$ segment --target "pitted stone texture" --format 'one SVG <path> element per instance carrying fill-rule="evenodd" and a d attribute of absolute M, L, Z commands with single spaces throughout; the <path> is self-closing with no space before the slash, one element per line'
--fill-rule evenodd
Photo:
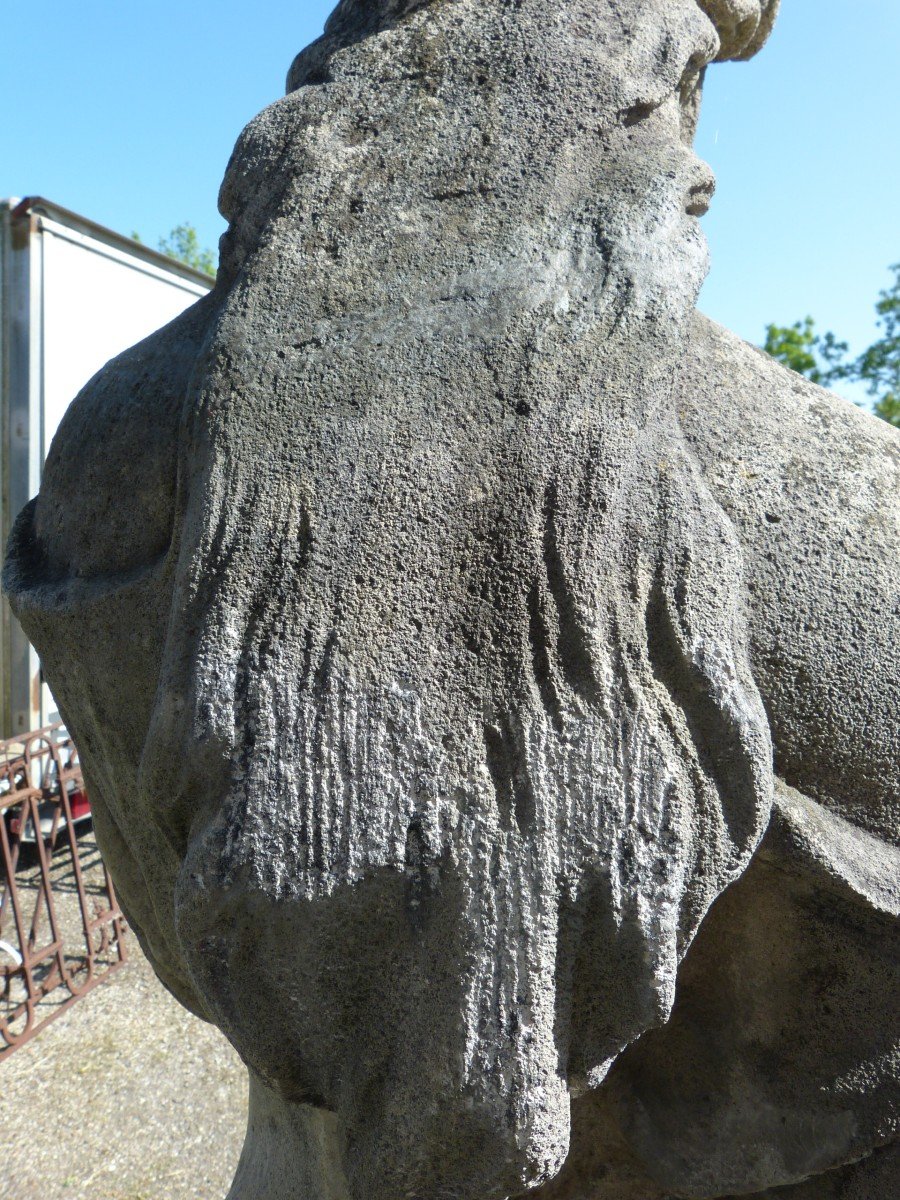
<path fill-rule="evenodd" d="M 900 830 L 900 789 L 898 785 L 900 689 L 900 441 L 895 430 L 795 374 L 785 372 L 770 357 L 700 317 L 685 352 L 680 413 L 685 430 L 713 492 L 735 524 L 744 547 L 751 600 L 751 640 L 754 674 L 762 691 L 773 732 L 776 772 L 792 785 L 857 826 L 896 843 Z"/>
<path fill-rule="evenodd" d="M 655 1182 L 679 1196 L 705 1197 L 800 1181 L 855 1160 L 896 1136 L 898 1104 L 897 1055 L 900 1027 L 895 997 L 900 945 L 898 930 L 900 855 L 787 788 L 780 787 L 772 826 L 746 875 L 716 903 L 682 968 L 677 1005 L 665 1029 L 650 1033 L 622 1056 L 608 1082 L 626 1138 Z"/>
<path fill-rule="evenodd" d="M 785 594 L 750 591 L 760 533 L 719 485 L 715 456 L 684 437 L 688 393 L 714 414 L 725 393 L 684 372 L 719 345 L 692 312 L 707 260 L 696 217 L 708 201 L 712 178 L 687 147 L 691 89 L 720 44 L 695 0 L 434 0 L 428 3 L 346 1 L 290 70 L 290 94 L 252 121 L 236 146 L 220 196 L 229 223 L 216 290 L 191 312 L 99 373 L 68 413 L 49 458 L 40 498 L 22 514 L 12 537 L 6 584 L 77 740 L 124 905 L 167 987 L 225 1031 L 252 1070 L 251 1118 L 233 1200 L 495 1200 L 548 1183 L 569 1153 L 570 1098 L 609 1082 L 620 1116 L 620 1181 L 660 1138 L 630 1119 L 625 1064 L 671 1016 L 679 970 L 709 909 L 749 870 L 770 818 L 773 789 L 769 727 L 789 724 L 777 669 L 757 689 L 751 658 Z M 838 797 L 828 815 L 876 838 L 882 827 L 844 813 Z M 837 857 L 823 868 L 859 891 L 860 870 Z M 818 863 L 804 824 L 785 854 Z M 847 722 L 847 752 L 861 759 L 858 717 Z M 707 1164 L 731 1189 L 717 1142 Z M 773 1182 L 750 1163 L 745 1191 Z M 123 503 L 123 473 L 141 500 Z M 73 477 L 90 483 L 71 504 Z"/>

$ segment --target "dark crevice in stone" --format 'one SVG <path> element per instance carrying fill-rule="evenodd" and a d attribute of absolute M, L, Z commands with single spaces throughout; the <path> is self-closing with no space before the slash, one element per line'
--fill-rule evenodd
<path fill-rule="evenodd" d="M 520 831 L 533 829 L 536 812 L 536 800 L 522 752 L 523 748 L 508 728 L 502 730 L 492 725 L 484 724 L 483 731 L 487 766 L 491 777 L 498 805 L 506 827 L 510 827 L 513 820 Z"/>
<path fill-rule="evenodd" d="M 559 625 L 557 656 L 565 680 L 574 693 L 588 706 L 597 706 L 600 701 L 600 691 L 593 672 L 589 636 L 580 619 L 576 599 L 567 580 L 559 546 L 556 526 L 557 498 L 555 484 L 547 487 L 544 505 L 544 533 L 543 554 L 549 590 L 557 610 Z"/>

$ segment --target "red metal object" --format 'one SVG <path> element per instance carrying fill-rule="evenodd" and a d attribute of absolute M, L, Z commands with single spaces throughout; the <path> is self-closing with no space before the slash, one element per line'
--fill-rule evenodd
<path fill-rule="evenodd" d="M 105 865 L 101 867 L 103 883 L 90 897 L 86 888 L 75 823 L 89 813 L 89 804 L 75 747 L 60 724 L 0 743 L 0 857 L 3 873 L 0 907 L 0 1061 L 7 1057 L 126 961 L 125 924 Z M 66 891 L 74 894 L 79 919 L 68 910 L 65 921 L 60 921 L 60 878 L 54 888 L 53 872 L 65 870 Z M 23 868 L 22 847 L 33 841 L 36 861 L 25 872 Z"/>

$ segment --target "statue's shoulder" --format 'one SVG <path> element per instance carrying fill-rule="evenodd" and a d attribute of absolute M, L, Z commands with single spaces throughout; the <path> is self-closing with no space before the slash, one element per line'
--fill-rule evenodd
<path fill-rule="evenodd" d="M 885 481 L 896 487 L 896 473 L 900 468 L 900 433 L 891 426 L 783 366 L 761 350 L 698 312 L 694 316 L 682 369 L 681 414 L 689 439 L 705 458 L 714 443 L 720 450 L 726 443 L 767 453 L 777 463 L 802 453 L 813 456 L 826 471 L 844 477 L 865 459 L 865 469 L 874 477 L 886 471 Z"/>
<path fill-rule="evenodd" d="M 683 361 L 679 405 L 682 427 L 710 488 L 731 519 L 743 547 L 748 582 L 754 671 L 770 716 L 778 770 L 788 783 L 877 837 L 895 838 L 897 825 L 896 770 L 900 704 L 900 610 L 896 607 L 900 556 L 900 430 L 796 374 L 699 314 Z"/>
<path fill-rule="evenodd" d="M 190 384 L 211 311 L 208 296 L 158 331 L 108 362 L 85 386 L 68 409 L 50 447 L 34 517 L 34 531 L 53 573 L 89 576 L 114 574 L 145 563 L 163 552 L 169 541 L 175 504 L 179 433 Z"/>

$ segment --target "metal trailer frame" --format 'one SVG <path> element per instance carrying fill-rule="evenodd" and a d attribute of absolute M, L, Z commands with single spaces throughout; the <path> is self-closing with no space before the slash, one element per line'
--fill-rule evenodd
<path fill-rule="evenodd" d="M 24 740 L 0 742 L 0 1064 L 127 961 L 126 923 L 105 865 L 101 865 L 103 886 L 87 889 L 71 805 L 72 796 L 84 793 L 84 783 L 76 749 L 61 725 L 56 725 L 30 733 Z M 29 825 L 35 833 L 36 863 L 22 873 L 21 854 Z M 70 897 L 58 892 L 53 872 L 62 863 L 71 872 Z M 61 909 L 77 905 L 78 918 L 74 923 L 72 911 L 63 922 Z M 53 812 L 45 831 L 41 809 Z"/>

